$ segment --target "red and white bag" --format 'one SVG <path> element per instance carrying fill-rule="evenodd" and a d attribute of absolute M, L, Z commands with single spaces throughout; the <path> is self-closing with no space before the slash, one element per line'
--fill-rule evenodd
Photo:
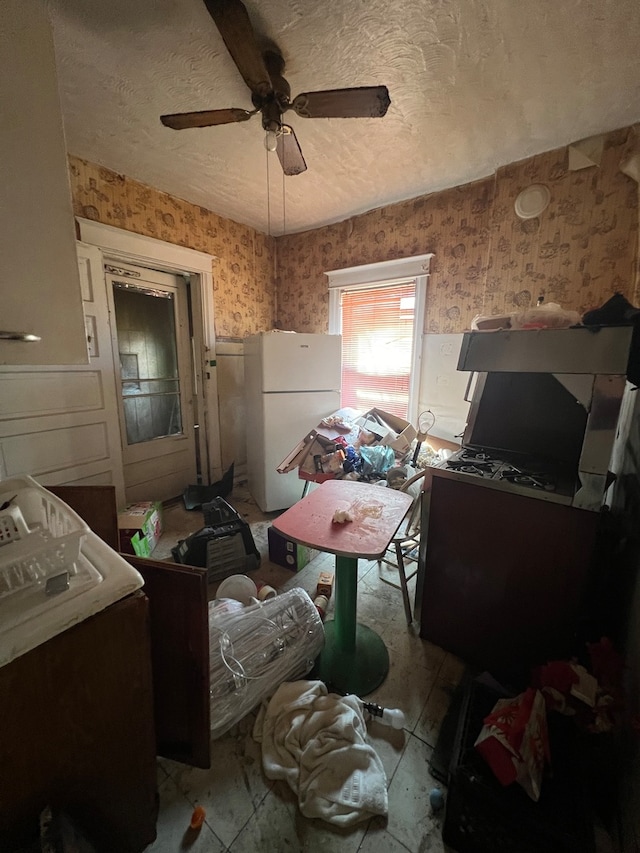
<path fill-rule="evenodd" d="M 535 802 L 539 799 L 545 762 L 550 760 L 545 701 L 541 691 L 531 688 L 511 699 L 499 699 L 491 712 L 484 720 L 484 724 L 474 746 L 491 768 L 498 780 L 505 786 L 517 781 Z"/>

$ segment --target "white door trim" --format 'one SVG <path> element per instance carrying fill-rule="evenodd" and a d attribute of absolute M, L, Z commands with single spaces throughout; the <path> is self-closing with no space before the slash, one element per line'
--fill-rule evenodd
<path fill-rule="evenodd" d="M 215 256 L 83 218 L 77 217 L 81 241 L 100 247 L 106 260 L 126 262 L 174 273 L 190 273 L 193 296 L 199 310 L 194 312 L 194 320 L 200 312 L 202 319 L 202 354 L 196 366 L 201 368 L 196 380 L 203 391 L 204 417 L 200 419 L 199 439 L 203 479 L 213 482 L 222 476 L 222 468 L 216 363 L 216 347 L 214 317 L 212 264 Z"/>
<path fill-rule="evenodd" d="M 197 272 L 211 276 L 212 264 L 214 256 L 119 228 L 94 221 L 77 217 L 80 228 L 82 241 L 96 245 L 100 244 L 106 249 L 122 254 L 130 254 L 139 260 L 145 258 L 161 261 L 175 269 Z"/>

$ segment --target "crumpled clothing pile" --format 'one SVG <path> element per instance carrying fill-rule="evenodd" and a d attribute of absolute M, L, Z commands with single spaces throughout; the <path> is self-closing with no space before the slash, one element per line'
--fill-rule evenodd
<path fill-rule="evenodd" d="M 269 702 L 261 707 L 253 732 L 255 740 L 262 743 L 263 768 L 268 779 L 284 779 L 298 796 L 301 813 L 306 817 L 323 819 L 335 825 L 348 827 L 376 815 L 386 815 L 388 811 L 387 780 L 381 761 L 373 747 L 366 742 L 366 727 L 361 704 L 357 697 L 330 694 L 322 681 L 296 681 L 282 683 Z"/>

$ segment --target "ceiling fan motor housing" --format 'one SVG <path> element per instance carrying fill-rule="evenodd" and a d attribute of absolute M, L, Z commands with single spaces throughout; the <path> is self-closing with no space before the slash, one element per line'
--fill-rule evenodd
<path fill-rule="evenodd" d="M 262 125 L 265 131 L 279 131 L 282 125 L 282 111 L 276 100 L 272 97 L 259 108 L 262 116 Z"/>
<path fill-rule="evenodd" d="M 278 131 L 282 125 L 282 113 L 288 109 L 290 101 L 291 90 L 289 84 L 282 75 L 285 63 L 283 57 L 275 51 L 267 49 L 262 56 L 272 84 L 272 91 L 265 96 L 255 92 L 252 93 L 252 101 L 255 108 L 262 113 L 262 126 L 267 131 Z"/>

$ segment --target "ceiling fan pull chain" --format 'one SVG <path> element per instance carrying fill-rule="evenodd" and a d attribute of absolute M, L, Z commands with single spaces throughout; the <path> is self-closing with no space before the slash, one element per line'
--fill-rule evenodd
<path fill-rule="evenodd" d="M 267 214 L 268 236 L 271 237 L 271 225 L 270 202 L 270 183 L 269 160 L 269 151 L 265 148 L 266 160 L 267 191 Z"/>

